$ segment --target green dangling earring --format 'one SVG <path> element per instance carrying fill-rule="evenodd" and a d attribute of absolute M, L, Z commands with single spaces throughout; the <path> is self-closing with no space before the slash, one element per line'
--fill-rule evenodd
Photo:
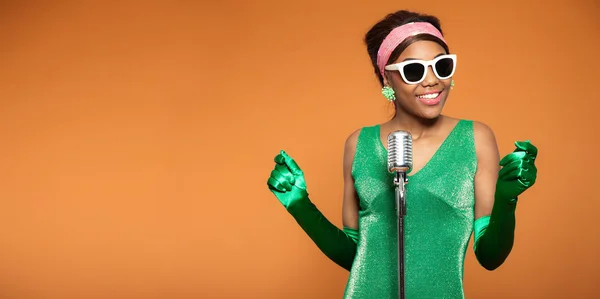
<path fill-rule="evenodd" d="M 394 101 L 395 99 L 394 91 L 391 87 L 387 86 L 384 86 L 382 89 L 382 93 L 386 99 L 387 99 L 390 101 Z"/>
<path fill-rule="evenodd" d="M 452 80 L 450 86 L 451 89 L 453 89 L 455 84 L 454 85 L 454 80 Z"/>

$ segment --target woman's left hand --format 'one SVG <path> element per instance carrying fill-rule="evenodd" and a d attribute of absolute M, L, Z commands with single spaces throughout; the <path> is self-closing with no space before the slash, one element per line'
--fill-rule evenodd
<path fill-rule="evenodd" d="M 515 142 L 516 150 L 502 158 L 500 162 L 501 170 L 499 171 L 498 180 L 496 187 L 496 198 L 500 198 L 506 200 L 514 200 L 525 191 L 535 184 L 537 177 L 537 169 L 535 165 L 535 161 L 537 156 L 538 150 L 529 140 L 523 142 L 519 141 Z"/>

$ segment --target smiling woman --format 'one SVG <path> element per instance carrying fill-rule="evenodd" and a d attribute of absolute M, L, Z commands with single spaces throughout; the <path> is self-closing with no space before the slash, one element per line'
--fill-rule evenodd
<path fill-rule="evenodd" d="M 386 166 L 388 152 L 385 144 L 388 134 L 397 130 L 409 131 L 413 137 L 413 166 L 406 189 L 407 195 L 405 226 L 405 293 L 407 298 L 464 298 L 463 279 L 465 254 L 471 234 L 475 233 L 474 251 L 479 262 L 486 269 L 493 270 L 502 264 L 512 249 L 515 225 L 515 212 L 517 197 L 534 184 L 537 176 L 535 161 L 537 150 L 530 142 L 516 142 L 516 150 L 501 160 L 493 131 L 481 122 L 450 117 L 441 113 L 449 96 L 457 63 L 457 55 L 450 52 L 437 18 L 408 11 L 398 11 L 385 17 L 366 34 L 365 41 L 375 73 L 381 84 L 383 96 L 394 103 L 395 115 L 389 122 L 359 128 L 346 139 L 344 159 L 343 231 L 330 223 L 310 200 L 303 172 L 297 163 L 283 151 L 275 158 L 276 165 L 267 181 L 270 189 L 320 249 L 334 262 L 350 271 L 344 298 L 398 298 L 398 246 L 393 179 Z"/>
<path fill-rule="evenodd" d="M 393 71 L 398 70 L 404 81 L 413 84 L 421 83 L 427 76 L 427 66 L 423 60 L 418 60 L 405 53 L 409 46 L 416 42 L 423 41 L 429 41 L 444 49 L 438 56 L 451 52 L 444 40 L 440 22 L 436 17 L 405 11 L 400 11 L 390 15 L 375 25 L 367 34 L 365 38 L 368 53 L 372 62 L 376 76 L 382 85 L 386 85 L 385 70 Z M 451 72 L 445 74 L 444 79 L 451 78 L 454 73 L 456 62 L 456 55 L 448 55 L 452 60 L 448 62 L 447 56 L 443 56 L 440 60 L 433 61 L 434 71 L 437 76 L 436 64 L 440 61 L 440 66 L 444 67 Z M 396 114 L 398 108 L 390 86 L 383 86 L 384 96 L 393 102 Z M 397 61 L 402 52 L 407 59 L 401 63 L 387 65 Z M 401 36 L 405 36 L 404 40 L 397 40 Z M 426 31 L 430 34 L 422 34 Z"/>

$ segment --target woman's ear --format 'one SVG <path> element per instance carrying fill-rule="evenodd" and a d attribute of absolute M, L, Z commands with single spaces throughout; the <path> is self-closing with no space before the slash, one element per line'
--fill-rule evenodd
<path fill-rule="evenodd" d="M 383 84 L 384 86 L 388 86 L 392 87 L 389 84 L 388 77 L 387 79 L 387 74 L 388 73 L 384 72 L 383 77 Z"/>

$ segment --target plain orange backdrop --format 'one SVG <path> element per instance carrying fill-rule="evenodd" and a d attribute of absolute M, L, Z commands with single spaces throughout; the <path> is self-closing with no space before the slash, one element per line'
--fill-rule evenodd
<path fill-rule="evenodd" d="M 506 263 L 495 272 L 486 271 L 475 262 L 470 243 L 466 262 L 465 287 L 467 298 L 599 298 L 598 278 L 599 256 L 597 149 L 600 34 L 599 4 L 596 0 L 475 2 L 471 1 L 360 1 L 218 1 L 175 1 L 65 2 L 1 1 L 0 14 L 0 298 L 22 299 L 121 298 L 341 298 L 348 274 L 322 254 L 269 191 L 266 184 L 276 154 L 283 148 L 303 167 L 313 201 L 332 222 L 341 227 L 342 155 L 345 138 L 358 127 L 384 122 L 391 116 L 391 108 L 381 94 L 362 41 L 365 31 L 386 14 L 403 8 L 438 15 L 452 51 L 459 56 L 456 83 L 445 109 L 445 115 L 482 121 L 493 127 L 503 156 L 514 149 L 513 141 L 529 139 L 539 147 L 538 183 L 523 196 L 519 205 L 515 248 Z"/>

